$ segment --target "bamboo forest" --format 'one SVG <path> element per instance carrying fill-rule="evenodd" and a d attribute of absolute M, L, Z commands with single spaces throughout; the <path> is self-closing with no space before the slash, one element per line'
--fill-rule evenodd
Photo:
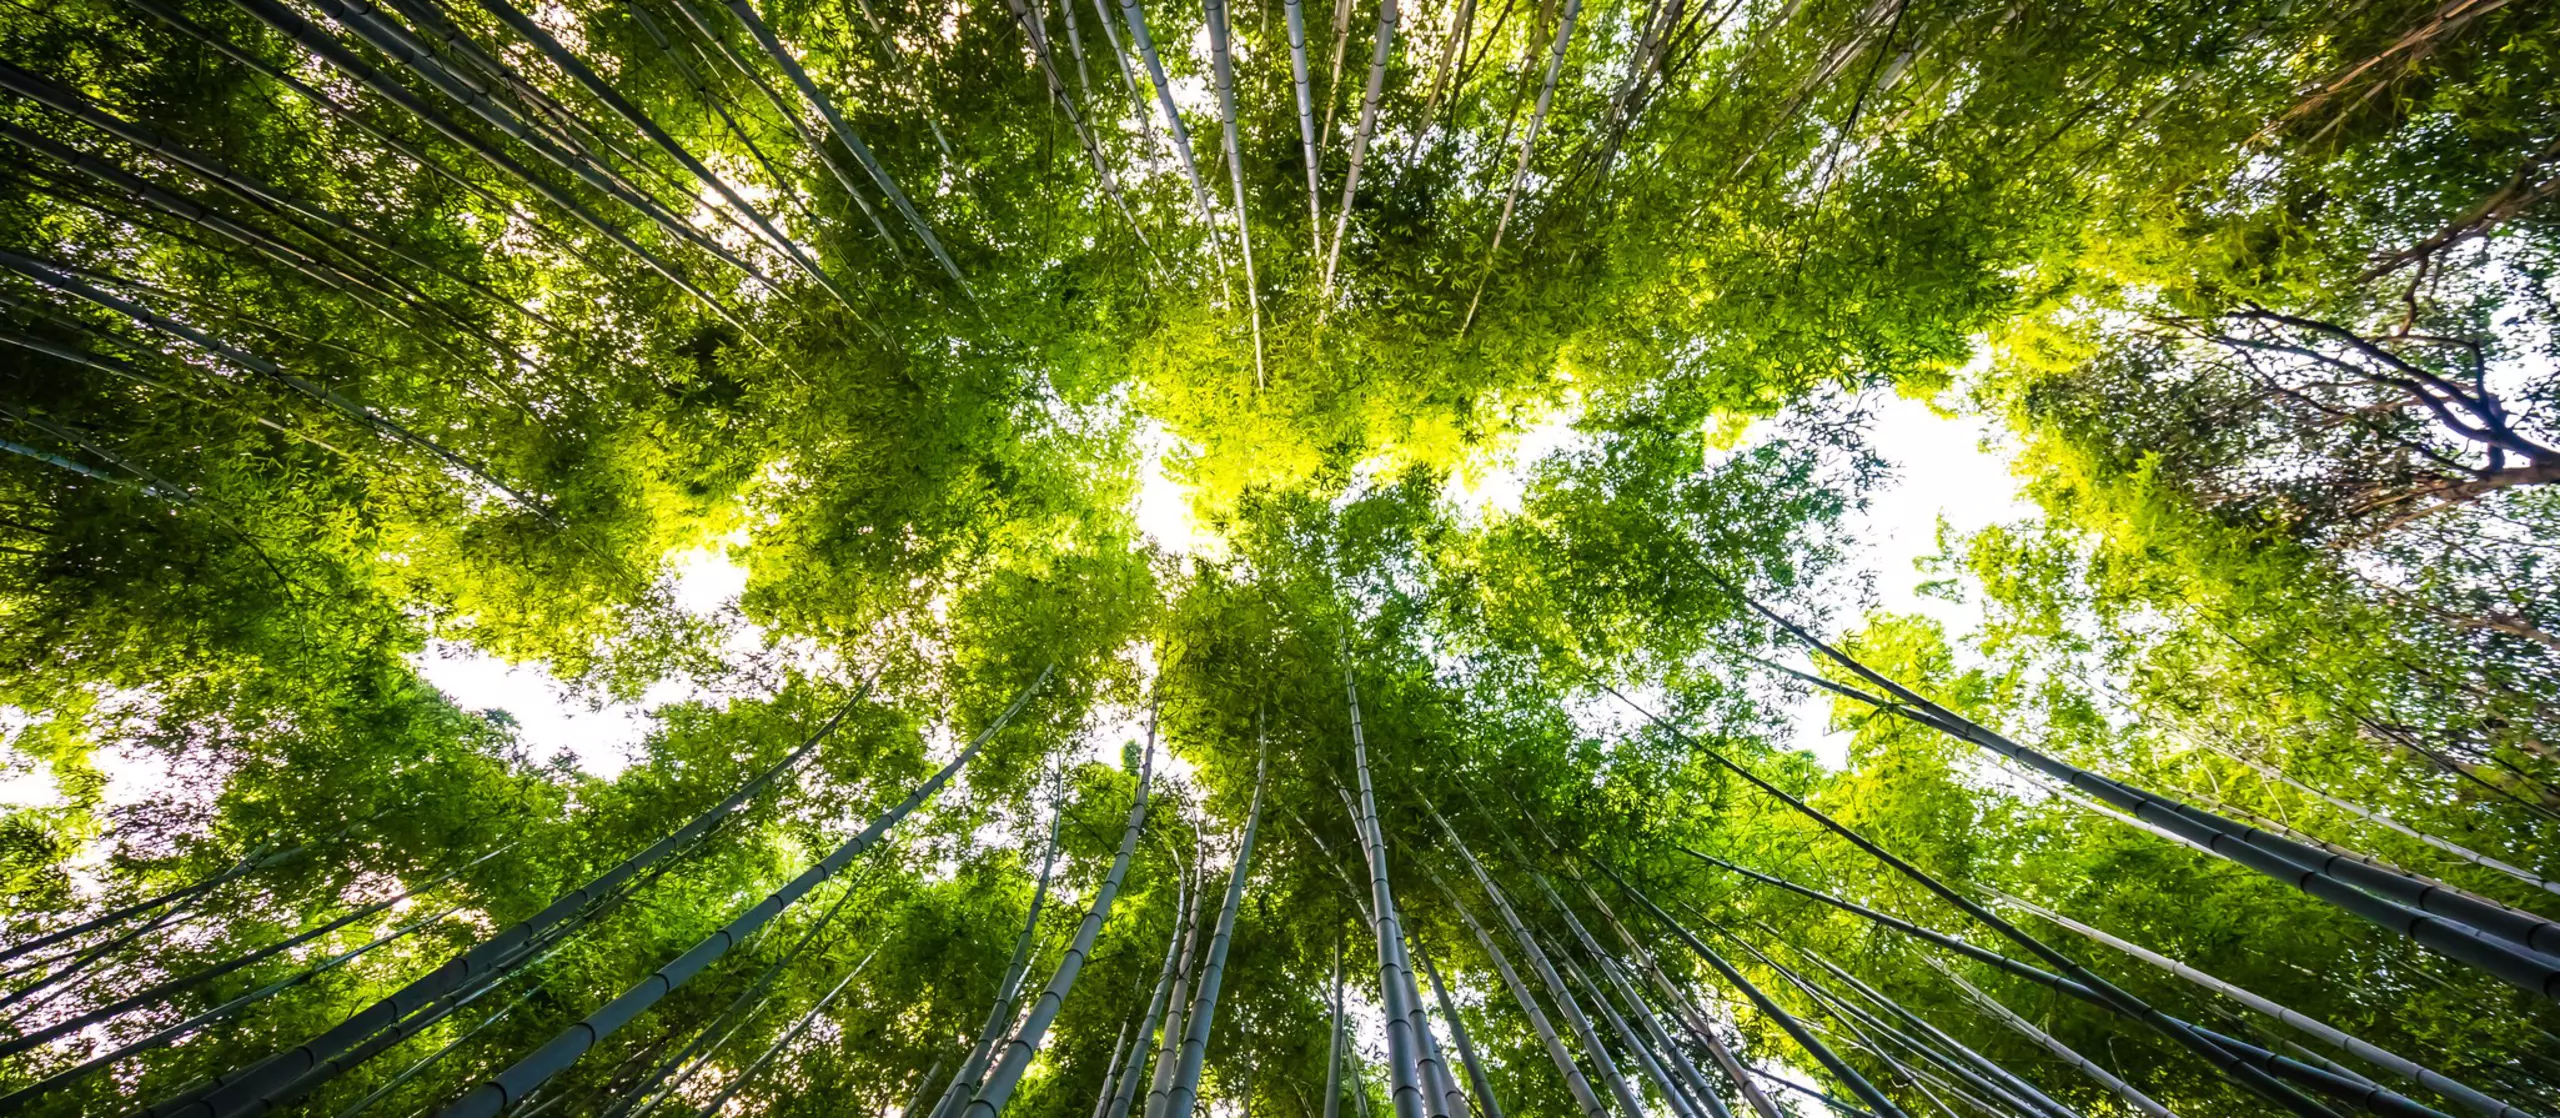
<path fill-rule="evenodd" d="M 2560 1118 L 2560 3 L 2489 0 L 8 0 L 0 5 L 0 1117 L 313 1118 Z"/>

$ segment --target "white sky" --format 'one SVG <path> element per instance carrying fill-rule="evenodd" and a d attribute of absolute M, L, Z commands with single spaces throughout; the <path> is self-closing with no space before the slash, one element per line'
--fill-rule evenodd
<path fill-rule="evenodd" d="M 1177 555 L 1208 554 L 1215 543 L 1203 533 L 1190 508 L 1187 487 L 1170 477 L 1166 457 L 1178 448 L 1179 440 L 1154 420 L 1144 420 L 1137 440 L 1144 456 L 1133 516 L 1141 534 L 1169 553 Z"/>
<path fill-rule="evenodd" d="M 1851 519 L 1848 528 L 1857 545 L 1849 559 L 1850 573 L 1871 575 L 1876 595 L 1870 607 L 1876 611 L 1920 614 L 1940 622 L 1952 642 L 1978 629 L 1982 610 L 1974 597 L 1958 603 L 1918 595 L 1917 588 L 1930 577 L 1917 570 L 1917 560 L 1937 553 L 1940 521 L 1959 534 L 2035 515 L 2036 510 L 2024 497 L 1999 442 L 2005 437 L 1998 424 L 1970 416 L 1944 417 L 1922 402 L 1896 397 L 1880 402 L 1870 434 L 1874 450 L 1891 465 L 1890 479 L 1872 494 L 1867 510 Z M 1849 736 L 1828 730 L 1830 698 L 1813 696 L 1796 705 L 1792 716 L 1798 743 L 1832 769 L 1844 766 Z M 1850 617 L 1839 617 L 1834 625 L 1855 623 Z"/>
<path fill-rule="evenodd" d="M 541 662 L 510 664 L 464 642 L 433 641 L 427 650 L 411 658 L 422 676 L 465 710 L 502 709 L 517 721 L 519 738 L 530 756 L 543 760 L 564 752 L 575 757 L 580 770 L 609 780 L 623 770 L 655 722 L 650 710 L 665 703 L 719 696 L 691 680 L 663 680 L 649 688 L 639 702 L 605 702 L 559 679 Z M 735 607 L 747 583 L 749 570 L 731 559 L 725 546 L 685 551 L 670 558 L 677 606 L 700 617 L 719 618 Z M 729 615 L 731 632 L 724 646 L 737 654 L 763 648 L 764 632 Z"/>

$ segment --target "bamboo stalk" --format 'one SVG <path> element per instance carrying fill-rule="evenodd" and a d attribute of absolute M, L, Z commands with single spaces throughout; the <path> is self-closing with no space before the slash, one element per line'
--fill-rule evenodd
<path fill-rule="evenodd" d="M 186 324 L 99 289 L 30 258 L 0 250 L 0 265 L 44 286 L 126 316 L 143 325 L 190 342 L 197 347 L 285 385 L 393 439 L 423 449 L 546 520 L 552 519 L 541 503 L 495 479 L 483 465 L 463 457 L 385 417 L 374 409 L 348 401 L 334 392 L 288 372 L 272 362 L 228 344 Z"/>
<path fill-rule="evenodd" d="M 1266 746 L 1257 767 L 1254 796 L 1222 908 L 1187 1019 L 1180 1065 L 1171 1088 L 1160 1109 L 1151 1097 L 1147 1118 L 1191 1114 L 1197 1101 L 1199 1080 L 1205 1061 L 1206 1048 L 1217 1007 L 1227 952 L 1250 870 L 1252 854 L 1267 785 L 1268 753 Z"/>
<path fill-rule="evenodd" d="M 727 1041 L 748 1025 L 775 996 L 774 987 L 784 970 L 806 954 L 859 887 L 859 881 L 851 881 L 800 937 L 768 966 L 677 1054 L 665 1061 L 606 1114 L 606 1118 L 629 1114 L 637 1118 L 648 1118 L 693 1080 Z"/>
<path fill-rule="evenodd" d="M 1193 987 L 1194 964 L 1207 916 L 1205 905 L 1205 867 L 1200 866 L 1200 857 L 1195 853 L 1194 863 L 1193 910 L 1190 916 L 1176 973 L 1160 1046 L 1146 1097 L 1149 1109 L 1158 1106 L 1156 1100 L 1169 1092 L 1179 1064 L 1181 1040 L 1185 1033 L 1184 1024 L 1189 1005 L 1186 992 Z"/>
<path fill-rule="evenodd" d="M 279 189 L 183 145 L 178 144 L 103 110 L 79 95 L 12 64 L 0 60 L 0 88 L 7 88 L 190 170 L 223 189 L 272 210 L 288 212 L 463 287 L 503 303 L 515 305 L 514 300 L 481 283 L 418 256 L 364 230 L 346 218 L 311 203 L 295 199 Z M 522 312 L 555 328 L 558 324 L 530 311 Z M 413 287 L 403 287 L 411 297 L 424 298 Z M 350 254 L 349 261 L 362 268 L 363 262 Z"/>
<path fill-rule="evenodd" d="M 1552 1061 L 1586 1118 L 1607 1118 L 1608 1108 L 1600 1099 L 1558 1036 L 1551 1022 L 1490 935 L 1467 910 L 1455 892 L 1435 874 L 1429 878 L 1446 899 L 1450 908 L 1469 929 L 1501 978 Z"/>
<path fill-rule="evenodd" d="M 1192 190 L 1195 207 L 1206 232 L 1206 239 L 1223 274 L 1227 264 L 1210 194 L 1198 169 L 1189 132 L 1172 97 L 1168 73 L 1150 33 L 1141 0 L 1120 0 L 1122 17 L 1152 83 L 1157 103 L 1167 122 L 1166 143 Z"/>
<path fill-rule="evenodd" d="M 2257 1046 L 2152 1010 L 2160 1019 L 2155 1027 L 2172 1036 L 2179 1029 L 2213 1048 L 2207 1058 L 2218 1066 L 2239 1065 L 2259 1074 L 2301 1084 L 2357 1105 L 2403 1118 L 2446 1118 L 2438 1112 L 2398 1094 L 2284 1057 Z M 1748 871 L 1738 871 L 1868 918 L 1872 921 L 1987 964 L 2000 971 L 2050 988 L 2122 1017 L 2153 1024 L 2105 992 L 2109 987 L 2095 986 L 1987 951 L 1972 944 L 1789 882 Z"/>
<path fill-rule="evenodd" d="M 991 1118 L 1002 1113 L 1073 987 L 1114 904 L 1133 857 L 1147 816 L 1154 750 L 1152 726 L 1135 793 L 1116 855 L 1045 990 L 1033 1002 L 1023 1023 L 1008 1042 L 1004 1056 L 963 1112 L 966 1118 Z"/>
<path fill-rule="evenodd" d="M 855 174 L 845 169 L 829 151 L 824 136 L 804 121 L 801 110 L 785 99 L 779 90 L 714 28 L 706 15 L 687 0 L 669 0 L 670 5 L 694 32 L 729 64 L 731 70 L 747 80 L 764 98 L 769 108 L 804 144 L 839 185 L 896 260 L 903 264 L 906 256 L 878 212 L 857 183 Z M 713 65 L 699 42 L 695 45 L 707 69 Z M 643 13 L 635 4 L 632 11 Z"/>
<path fill-rule="evenodd" d="M 1605 1086 L 1629 1118 L 1644 1118 L 1644 1111 L 1603 1046 L 1593 1026 L 1572 997 L 1563 980 L 1496 883 L 1448 821 L 1434 810 L 1431 814 L 1476 881 L 1545 988 Z"/>
<path fill-rule="evenodd" d="M 1575 964 L 1568 953 L 1555 953 L 1565 969 L 1592 997 L 1594 1006 L 1619 1037 L 1646 1076 L 1653 1081 L 1675 1114 L 1683 1118 L 1696 1118 L 1694 1106 L 1687 1100 L 1646 1043 L 1608 1001 L 1605 991 Z M 1498 832 L 1519 866 L 1551 908 L 1557 914 L 1589 957 L 1605 961 L 1605 952 L 1543 874 L 1539 873 L 1506 833 Z M 1617 1071 L 1598 1053 L 1596 1043 L 1594 1061 L 1600 1064 L 1605 1076 Z M 1621 1095 L 1633 1114 L 1643 1114 L 1633 1103 L 1633 1091 Z"/>
<path fill-rule="evenodd" d="M 999 980 L 996 995 L 974 1044 L 931 1114 L 941 1117 L 958 1111 L 974 1097 L 984 1073 L 1008 1027 L 1014 1023 L 1014 1011 L 1033 956 L 1041 916 L 1057 859 L 1059 834 L 1064 815 L 1062 773 L 1052 796 L 1052 817 L 1035 889 L 1012 953 Z"/>
<path fill-rule="evenodd" d="M 492 208 L 524 224 L 527 228 L 590 267 L 597 266 L 568 236 L 555 229 L 531 209 L 514 200 L 504 198 L 428 156 L 426 152 L 370 122 L 359 113 L 298 78 L 185 18 L 160 0 L 124 1 L 186 36 L 265 77 L 354 128 L 414 166 L 459 187 Z M 550 319 L 536 316 L 538 321 L 557 327 Z M 520 313 L 532 314 L 520 306 L 514 306 Z"/>
<path fill-rule="evenodd" d="M 404 889 L 387 898 L 359 906 L 317 926 L 196 971 L 165 980 L 72 1017 L 27 1032 L 0 1043 L 0 1058 L 37 1048 L 54 1039 L 105 1022 L 137 1008 L 165 1002 L 177 994 L 318 939 L 416 897 L 517 846 L 510 841 L 419 886 Z M 13 1000 L 39 988 L 41 983 L 12 993 Z"/>
<path fill-rule="evenodd" d="M 1463 339 L 1471 325 L 1527 176 L 1535 146 L 1547 116 L 1581 6 L 1581 0 L 1565 0 L 1545 76 L 1534 105 L 1529 125 L 1522 135 L 1518 154 L 1493 237 L 1489 244 L 1476 288 L 1458 334 Z"/>
<path fill-rule="evenodd" d="M 2245 1085 L 2306 1118 L 2338 1118 L 2328 1107 L 2275 1080 L 2266 1070 L 2241 1059 L 2191 1025 L 2167 1015 L 2102 978 L 2048 944 L 1992 912 L 1954 888 L 1736 762 L 1634 704 L 1612 688 L 1614 695 L 1695 750 L 1778 801 L 1960 909 L 1969 917 L 2039 956 L 2120 1010 L 2183 1045 Z"/>
<path fill-rule="evenodd" d="M 1356 681 L 1346 647 L 1341 655 L 1359 795 L 1353 818 L 1361 829 L 1371 880 L 1371 897 L 1376 919 L 1375 933 L 1380 961 L 1380 984 L 1387 1011 L 1386 1027 L 1392 1103 L 1398 1118 L 1420 1118 L 1430 1106 L 1422 1085 L 1419 1044 L 1413 1034 L 1413 1013 L 1407 997 L 1413 988 L 1401 960 L 1402 926 L 1393 898 L 1383 836 L 1378 824 Z"/>
<path fill-rule="evenodd" d="M 899 802 L 803 873 L 610 1002 L 438 1112 L 440 1118 L 490 1118 L 521 1100 L 643 1011 L 678 988 L 879 841 L 893 827 L 944 786 L 979 751 L 1001 725 L 1001 721 L 976 737 L 963 751 Z M 1016 699 L 1016 709 L 1030 697 L 1028 689 Z"/>
<path fill-rule="evenodd" d="M 851 296 L 827 272 L 731 186 L 715 174 L 644 111 L 624 97 L 542 27 L 505 0 L 480 0 L 481 6 L 527 42 L 613 112 L 642 133 L 653 144 L 679 163 L 696 181 L 713 190 L 761 236 L 848 310 L 856 310 Z"/>
<path fill-rule="evenodd" d="M 1485 1118 L 1503 1118 L 1503 1114 L 1463 1022 L 1424 944 L 1417 933 L 1413 942 L 1414 951 L 1431 986 L 1442 1015 L 1449 1023 L 1450 1031 L 1476 1099 L 1480 1100 Z M 1464 1116 L 1468 1112 L 1461 1106 L 1453 1112 Z"/>
<path fill-rule="evenodd" d="M 779 1054 L 804 1035 L 824 1011 L 851 983 L 877 954 L 877 948 L 860 961 L 788 1029 L 776 1038 L 728 1084 L 712 1097 L 697 1113 L 705 1115 L 721 1115 L 727 1103 Z"/>
<path fill-rule="evenodd" d="M 531 170 L 450 120 L 275 0 L 233 0 L 238 5 L 301 48 L 316 55 L 347 76 L 535 192 L 538 196 L 626 251 L 769 353 L 771 347 L 735 313 L 685 276 L 677 268 Z"/>
<path fill-rule="evenodd" d="M 1013 13 L 1031 43 L 1037 64 L 1055 103 L 1066 117 L 1107 197 L 1116 205 L 1139 243 L 1152 254 L 1153 249 L 1123 193 L 1098 140 L 1083 119 L 1056 65 L 1039 10 L 1032 7 L 1032 0 L 1007 0 Z"/>
<path fill-rule="evenodd" d="M 1820 966 L 1869 1000 L 1936 1041 L 1939 1045 L 1983 1074 L 2005 1084 L 2009 1092 L 2027 1105 L 2031 1111 L 2053 1118 L 2083 1118 L 2078 1112 L 2047 1095 L 2022 1076 L 1970 1048 L 1812 949 L 1797 945 L 1796 952 Z"/>
<path fill-rule="evenodd" d="M 1124 1118 L 1136 1097 L 1139 1074 L 1146 1069 L 1149 1043 L 1164 1008 L 1173 995 L 1177 967 L 1185 940 L 1185 932 L 1192 924 L 1187 880 L 1177 861 L 1173 877 L 1176 889 L 1174 918 L 1167 933 L 1165 957 L 1142 1020 L 1126 1057 L 1127 1063 L 1118 1074 L 1101 1118 Z"/>
<path fill-rule="evenodd" d="M 2248 767 L 2262 776 L 2282 782 L 2339 810 L 2470 863 L 2490 869 L 2547 892 L 2560 893 L 2560 884 L 2545 879 L 2533 872 L 2415 829 L 2382 812 L 2367 808 L 2309 786 L 2275 768 L 2208 744 L 2207 747 Z"/>
<path fill-rule="evenodd" d="M 1925 961 L 1949 980 L 1972 1002 L 2008 1028 L 2033 1041 L 2118 1096 L 2135 1109 L 2154 1118 L 2177 1118 L 2175 1113 L 2124 1081 L 2018 1015 L 1933 958 L 1923 956 Z"/>
<path fill-rule="evenodd" d="M 1340 257 L 1364 163 L 1377 122 L 1388 62 L 1391 57 L 1399 16 L 1398 0 L 1380 0 L 1380 12 L 1372 60 L 1358 125 L 1353 136 L 1342 199 L 1337 211 L 1335 232 L 1327 257 L 1323 285 L 1323 298 L 1329 304 L 1334 290 Z"/>
<path fill-rule="evenodd" d="M 280 1092 L 299 1077 L 328 1068 L 333 1061 L 453 990 L 490 973 L 502 973 L 524 957 L 520 954 L 552 930 L 569 928 L 595 902 L 611 896 L 643 872 L 669 865 L 668 856 L 684 849 L 743 808 L 750 799 L 789 772 L 814 751 L 869 692 L 870 681 L 791 753 L 748 780 L 738 791 L 694 817 L 671 834 L 554 901 L 532 917 L 510 927 L 295 1048 L 217 1080 L 213 1089 L 182 1101 L 165 1101 L 150 1108 L 151 1118 L 225 1118 L 241 1114 L 260 1114 L 292 1100 Z M 1053 670 L 1047 668 L 988 729 L 990 734 L 1010 719 Z"/>
<path fill-rule="evenodd" d="M 873 154 L 846 122 L 832 101 L 816 86 L 794 56 L 779 41 L 748 0 L 726 0 L 730 10 L 809 103 L 815 106 L 837 138 L 863 167 L 950 277 L 967 294 L 968 285 L 940 240 Z"/>
<path fill-rule="evenodd" d="M 1338 934 L 1336 938 L 1329 1000 L 1330 1014 L 1325 1093 L 1323 1110 L 1324 1118 L 1338 1118 L 1340 1109 L 1342 1060 L 1344 1044 L 1343 981 L 1343 950 L 1341 938 Z"/>
<path fill-rule="evenodd" d="M 1801 1022 L 1777 1004 L 1722 957 L 1676 921 L 1649 898 L 1603 864 L 1617 886 L 1646 909 L 1696 955 L 1711 965 L 1725 980 L 1743 993 L 1762 1014 L 1777 1024 L 1809 1054 L 1881 1118 L 1908 1118 L 1899 1106 L 1806 1029 Z"/>
<path fill-rule="evenodd" d="M 1750 1081 L 1737 1060 L 1661 968 L 1653 953 L 1625 926 L 1608 903 L 1575 866 L 1570 853 L 1515 799 L 1523 814 L 1551 849 L 1563 857 L 1558 861 L 1629 953 L 1659 988 L 1676 1017 L 1700 1047 L 1706 1049 L 1732 1079 L 1748 1104 L 1763 1118 L 1776 1118 L 1774 1105 Z M 1730 1118 L 1727 1106 L 1681 1050 L 1664 1035 L 1658 1041 L 1691 1086 L 1699 1101 L 1710 1110 L 1714 1118 Z M 1619 979 L 1621 991 L 1640 1016 L 1650 1023 L 1655 1021 L 1641 994 Z M 1595 950 L 1595 956 L 1607 966 L 1607 959 Z M 1654 1024 L 1657 1035 L 1666 1032 Z"/>
<path fill-rule="evenodd" d="M 2040 1118 L 2042 1111 L 1999 1084 L 1983 1077 L 1931 1043 L 1879 1019 L 1800 972 L 1782 964 L 1728 928 L 1716 928 L 1767 967 L 1789 981 L 1857 1038 L 1858 1043 L 1944 1110 L 1945 1106 L 1926 1086 L 1931 1081 L 1987 1113 L 1995 1108 L 1892 1055 L 1891 1048 L 1897 1046 L 1945 1069 L 2022 1118 Z"/>
<path fill-rule="evenodd" d="M 267 984 L 115 1048 L 0 1097 L 0 1113 L 11 1113 L 73 1082 L 135 1054 L 168 1045 L 202 1029 L 235 1016 L 252 1005 L 307 982 L 456 914 L 465 906 L 456 905 L 380 933 L 363 944 L 325 958 L 289 976 Z"/>
<path fill-rule="evenodd" d="M 780 291 L 777 282 L 700 231 L 635 186 L 619 179 L 601 164 L 548 138 L 516 111 L 460 77 L 433 55 L 426 45 L 369 6 L 366 0 L 311 0 L 318 10 L 498 131 L 509 136 L 594 189 L 631 207 L 667 234 L 722 261 L 769 289 Z"/>
<path fill-rule="evenodd" d="M 2299 1030 L 2346 1054 L 2354 1055 L 2488 1118 L 2536 1118 L 2531 1113 L 2491 1097 L 2463 1083 L 2193 967 L 2060 914 L 1996 891 L 1989 891 L 1993 898 L 2035 915 L 2102 945 L 2108 946 Z"/>
<path fill-rule="evenodd" d="M 1744 602 L 1809 647 L 1891 694 L 1896 704 L 1837 683 L 1828 687 L 2015 761 L 2223 857 L 2521 988 L 2548 998 L 2560 998 L 2560 958 L 2542 952 L 2560 948 L 2560 924 L 2430 886 L 2374 864 L 2327 853 L 2094 773 L 2024 746 L 1948 710 L 1875 671 L 1750 598 Z"/>
<path fill-rule="evenodd" d="M 1253 337 L 1257 389 L 1267 384 L 1257 276 L 1247 208 L 1247 196 L 1238 137 L 1237 109 L 1226 0 L 1205 0 L 1206 16 L 1210 38 L 1214 83 L 1221 110 L 1224 155 L 1230 169 L 1234 191 L 1234 206 L 1240 250 L 1243 261 Z"/>
<path fill-rule="evenodd" d="M 1311 86 L 1306 48 L 1302 0 L 1285 0 L 1285 20 L 1291 54 L 1292 79 L 1306 173 L 1312 244 L 1311 261 L 1325 255 L 1321 205 L 1321 161 L 1317 133 L 1312 112 Z"/>
<path fill-rule="evenodd" d="M 1657 1061 L 1675 1076 L 1678 1087 L 1686 1092 L 1692 1110 L 1705 1110 L 1707 1118 L 1732 1118 L 1729 1110 L 1653 1012 L 1639 991 L 1626 977 L 1615 961 L 1605 955 L 1594 955 L 1593 960 L 1650 1042 Z"/>
<path fill-rule="evenodd" d="M 1646 1079 L 1651 1082 L 1673 1114 L 1681 1118 L 1698 1118 L 1697 1108 L 1673 1080 L 1644 1037 L 1640 1035 L 1610 1001 L 1605 991 L 1572 958 L 1568 947 L 1554 953 L 1566 976 L 1588 993 L 1594 1009 L 1617 1037 Z M 1637 1093 L 1630 1084 L 1630 1094 Z"/>

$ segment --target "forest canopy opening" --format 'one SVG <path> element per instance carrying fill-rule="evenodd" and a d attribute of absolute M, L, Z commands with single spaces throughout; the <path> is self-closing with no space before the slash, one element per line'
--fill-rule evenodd
<path fill-rule="evenodd" d="M 2560 6 L 2491 0 L 2119 5 L 1950 0 L 561 0 L 27 0 L 0 8 L 0 1116 L 882 1117 L 1639 1117 L 2560 1116 Z"/>

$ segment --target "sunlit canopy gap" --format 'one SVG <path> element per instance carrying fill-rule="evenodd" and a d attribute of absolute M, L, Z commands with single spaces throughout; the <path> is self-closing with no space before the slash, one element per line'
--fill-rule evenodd
<path fill-rule="evenodd" d="M 2556 7 L 2489 0 L 2110 5 L 1922 0 L 615 0 L 48 0 L 0 8 L 0 1117 L 750 1118 L 756 1116 L 1864 1118 L 2529 1118 L 2560 1115 L 2560 607 Z"/>

